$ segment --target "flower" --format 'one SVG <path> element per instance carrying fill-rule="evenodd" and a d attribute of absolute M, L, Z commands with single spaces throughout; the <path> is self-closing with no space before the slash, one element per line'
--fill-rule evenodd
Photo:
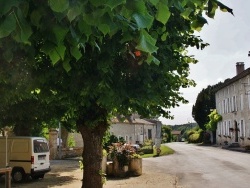
<path fill-rule="evenodd" d="M 129 161 L 136 152 L 134 148 L 130 144 L 114 143 L 113 142 L 112 146 L 109 146 L 109 153 L 111 157 L 112 160 L 116 160 L 118 161 L 120 166 L 122 167 L 126 165 L 128 165 Z"/>

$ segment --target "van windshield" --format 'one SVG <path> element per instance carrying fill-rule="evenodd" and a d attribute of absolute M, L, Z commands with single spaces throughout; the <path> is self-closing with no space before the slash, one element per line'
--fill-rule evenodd
<path fill-rule="evenodd" d="M 42 139 L 35 139 L 37 140 L 33 140 L 34 148 L 34 153 L 39 153 L 48 152 L 49 150 L 48 145 L 46 141 Z"/>

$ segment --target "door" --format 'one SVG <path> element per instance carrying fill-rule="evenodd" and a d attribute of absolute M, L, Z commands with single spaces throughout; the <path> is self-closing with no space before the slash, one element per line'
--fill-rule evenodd
<path fill-rule="evenodd" d="M 148 139 L 152 139 L 152 129 L 148 129 Z"/>
<path fill-rule="evenodd" d="M 236 121 L 234 121 L 235 127 L 234 125 L 235 135 L 235 142 L 238 142 L 238 131 L 239 133 L 238 129 L 239 131 L 238 126 Z"/>

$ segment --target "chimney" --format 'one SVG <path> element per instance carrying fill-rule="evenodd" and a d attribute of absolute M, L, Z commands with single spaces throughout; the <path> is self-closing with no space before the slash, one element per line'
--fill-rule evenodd
<path fill-rule="evenodd" d="M 238 75 L 239 74 L 245 70 L 244 66 L 244 62 L 237 62 L 236 65 L 236 75 Z"/>

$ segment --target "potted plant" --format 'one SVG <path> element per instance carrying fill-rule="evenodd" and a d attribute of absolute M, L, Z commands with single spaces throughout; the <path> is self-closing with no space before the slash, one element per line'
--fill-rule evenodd
<path fill-rule="evenodd" d="M 142 159 L 140 155 L 138 154 L 132 154 L 130 158 L 129 167 L 128 165 L 129 169 L 129 174 L 133 176 L 138 176 L 142 175 Z"/>
<path fill-rule="evenodd" d="M 131 158 L 132 155 L 136 153 L 135 148 L 128 144 L 118 143 L 113 143 L 112 146 L 109 147 L 109 152 L 110 156 L 113 161 L 113 172 L 114 176 L 123 177 L 124 177 L 127 175 L 129 162 Z"/>

